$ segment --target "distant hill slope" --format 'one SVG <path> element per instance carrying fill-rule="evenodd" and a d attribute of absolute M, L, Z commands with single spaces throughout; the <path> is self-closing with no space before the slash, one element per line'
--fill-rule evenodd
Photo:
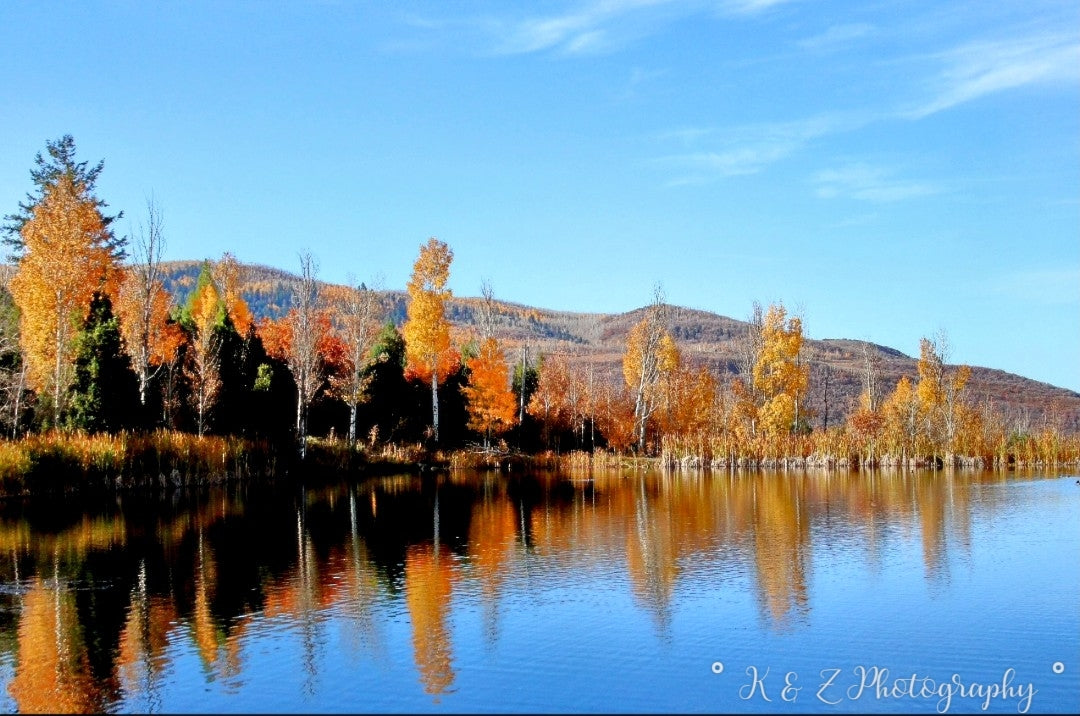
<path fill-rule="evenodd" d="M 621 380 L 621 362 L 627 333 L 643 314 L 644 308 L 620 314 L 578 313 L 547 310 L 501 301 L 497 303 L 496 331 L 509 356 L 519 356 L 522 344 L 527 342 L 530 355 L 562 353 L 578 364 L 592 363 L 607 380 Z M 902 375 L 917 378 L 916 359 L 892 348 L 846 339 L 806 339 L 803 356 L 811 370 L 811 386 L 806 406 L 814 412 L 813 425 L 821 426 L 827 418 L 831 426 L 845 419 L 860 394 L 864 344 L 879 362 L 883 394 L 891 392 Z M 996 411 L 1008 417 L 1020 429 L 1036 428 L 1048 417 L 1070 432 L 1080 432 L 1080 394 L 999 370 L 974 366 L 967 394 L 980 405 L 990 402 Z M 712 367 L 721 376 L 738 374 L 739 341 L 746 331 L 746 322 L 695 309 L 672 307 L 671 330 L 687 360 Z M 290 291 L 297 276 L 278 269 L 256 265 L 242 265 L 244 296 L 257 317 L 282 315 L 289 309 Z M 180 261 L 165 263 L 169 289 L 181 302 L 194 285 L 202 262 Z M 464 333 L 475 327 L 478 298 L 453 298 L 448 305 L 449 320 Z M 388 317 L 400 326 L 406 315 L 406 294 L 401 291 L 383 291 Z"/>

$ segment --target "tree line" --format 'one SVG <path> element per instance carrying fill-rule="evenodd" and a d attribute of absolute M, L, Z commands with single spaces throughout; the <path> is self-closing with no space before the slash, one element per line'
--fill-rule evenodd
<path fill-rule="evenodd" d="M 242 294 L 242 268 L 230 253 L 204 264 L 193 289 L 179 306 L 165 287 L 162 258 L 166 243 L 164 215 L 154 199 L 147 200 L 145 217 L 129 238 L 118 234 L 107 204 L 95 194 L 103 165 L 78 161 L 71 135 L 47 143 L 31 171 L 33 189 L 3 226 L 15 271 L 0 294 L 0 423 L 9 437 L 50 430 L 116 433 L 159 429 L 290 441 L 303 458 L 311 434 L 343 438 L 350 446 L 414 442 L 450 449 L 472 445 L 483 450 L 578 451 L 662 456 L 667 462 L 689 464 L 761 464 L 790 460 L 935 465 L 1076 460 L 1080 453 L 1075 436 L 1063 436 L 1051 425 L 1036 433 L 1010 432 L 1001 416 L 967 396 L 970 368 L 948 365 L 945 336 L 922 339 L 916 379 L 902 378 L 890 392 L 882 384 L 874 356 L 865 348 L 860 403 L 844 425 L 812 430 L 806 405 L 810 374 L 802 355 L 802 320 L 779 303 L 755 309 L 747 327 L 738 373 L 725 377 L 685 359 L 670 329 L 670 312 L 661 289 L 627 336 L 620 383 L 601 379 L 590 365 L 574 367 L 561 355 L 510 357 L 494 333 L 494 299 L 489 283 L 482 287 L 476 330 L 464 336 L 452 330 L 446 308 L 453 250 L 435 237 L 421 245 L 407 288 L 407 317 L 399 330 L 391 320 L 381 292 L 366 285 L 326 286 L 318 282 L 316 258 L 303 253 L 287 314 L 256 320 Z"/>

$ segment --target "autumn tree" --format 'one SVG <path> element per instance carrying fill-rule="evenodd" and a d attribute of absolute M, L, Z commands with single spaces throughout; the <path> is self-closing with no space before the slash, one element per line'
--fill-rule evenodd
<path fill-rule="evenodd" d="M 926 426 L 925 430 L 935 450 L 945 453 L 947 460 L 951 461 L 957 432 L 957 428 L 963 405 L 963 394 L 971 373 L 970 366 L 951 367 L 947 365 L 949 346 L 947 337 L 942 331 L 933 339 L 923 337 L 920 342 L 920 357 L 918 363 L 917 395 Z"/>
<path fill-rule="evenodd" d="M 882 406 L 883 435 L 890 449 L 899 453 L 901 464 L 906 464 L 909 457 L 914 457 L 918 449 L 922 412 L 921 405 L 915 387 L 906 375 L 898 381 L 895 389 L 886 399 Z"/>
<path fill-rule="evenodd" d="M 623 359 L 623 373 L 624 379 L 634 398 L 634 421 L 638 452 L 644 452 L 646 444 L 646 428 L 649 420 L 658 406 L 660 380 L 678 367 L 680 359 L 679 351 L 667 328 L 667 310 L 662 289 L 656 286 L 653 303 L 647 308 L 644 316 L 631 330 L 627 338 L 626 350 Z"/>
<path fill-rule="evenodd" d="M 475 354 L 467 359 L 468 383 L 460 388 L 467 401 L 468 427 L 482 434 L 485 448 L 489 446 L 491 435 L 507 431 L 515 422 L 518 404 L 511 386 L 509 366 L 497 340 L 493 335 L 496 312 L 493 289 L 489 280 L 483 279 L 477 324 L 480 331 L 480 343 Z"/>
<path fill-rule="evenodd" d="M 407 287 L 409 297 L 408 316 L 403 328 L 403 336 L 406 344 L 407 372 L 425 381 L 430 381 L 432 392 L 433 437 L 435 442 L 439 442 L 439 405 L 438 388 L 439 380 L 446 377 L 455 366 L 456 358 L 451 346 L 449 324 L 445 316 L 445 302 L 453 294 L 446 287 L 453 253 L 447 244 L 432 237 L 422 246 Z"/>
<path fill-rule="evenodd" d="M 111 235 L 99 210 L 99 202 L 69 173 L 61 173 L 44 191 L 41 201 L 31 208 L 31 217 L 20 226 L 22 256 L 11 284 L 11 292 L 20 311 L 20 335 L 24 356 L 28 363 L 29 385 L 40 393 L 51 397 L 51 424 L 59 424 L 73 376 L 74 339 L 87 315 L 94 291 L 104 290 L 109 271 L 114 268 L 114 256 L 110 249 Z"/>
<path fill-rule="evenodd" d="M 753 451 L 754 444 L 758 434 L 759 410 L 753 389 L 740 376 L 733 376 L 729 382 L 728 389 L 730 396 L 731 409 L 727 416 L 727 423 L 724 431 L 732 437 L 731 447 L 735 449 L 729 457 L 733 460 L 740 456 L 749 456 Z"/>
<path fill-rule="evenodd" d="M 761 398 L 760 416 L 761 428 L 768 435 L 775 436 L 788 434 L 796 425 L 798 414 L 798 401 L 807 388 L 808 374 L 807 367 L 800 364 L 799 356 L 803 340 L 801 318 L 789 317 L 782 303 L 770 305 L 764 317 L 761 334 L 761 350 L 753 369 L 754 387 L 759 391 Z"/>
<path fill-rule="evenodd" d="M 676 448 L 680 456 L 692 455 L 706 458 L 711 448 L 709 441 L 710 435 L 722 424 L 719 412 L 719 385 L 709 369 L 703 366 L 694 368 L 680 366 L 666 381 L 666 393 L 662 418 L 662 428 L 664 444 Z"/>
<path fill-rule="evenodd" d="M 340 287 L 331 294 L 337 309 L 334 315 L 334 329 L 344 348 L 342 372 L 330 379 L 334 393 L 345 402 L 349 409 L 348 438 L 350 445 L 355 445 L 357 438 L 358 405 L 367 397 L 366 392 L 372 376 L 366 370 L 373 358 L 372 348 L 379 332 L 382 309 L 377 292 L 362 283 L 356 287 Z"/>
<path fill-rule="evenodd" d="M 633 397 L 624 383 L 606 383 L 598 390 L 597 407 L 597 417 L 598 426 L 609 448 L 617 452 L 626 452 L 635 444 L 637 437 L 635 426 L 635 405 Z"/>
<path fill-rule="evenodd" d="M 469 382 L 462 390 L 468 402 L 469 427 L 483 434 L 485 449 L 489 443 L 491 435 L 504 432 L 514 424 L 518 407 L 513 393 L 510 387 L 509 368 L 496 339 L 490 335 L 481 342 L 477 356 L 468 360 Z"/>
<path fill-rule="evenodd" d="M 134 236 L 134 262 L 124 272 L 115 309 L 118 318 L 124 351 L 130 358 L 132 367 L 138 379 L 139 400 L 145 409 L 149 385 L 163 367 L 169 364 L 179 347 L 179 328 L 170 319 L 171 298 L 164 285 L 161 261 L 165 245 L 162 213 L 153 198 L 147 200 L 147 222 Z"/>
<path fill-rule="evenodd" d="M 747 319 L 744 333 L 737 340 L 737 365 L 745 387 L 753 391 L 754 385 L 753 373 L 760 356 L 763 344 L 764 313 L 761 304 L 755 300 L 752 305 L 752 313 Z"/>
<path fill-rule="evenodd" d="M 108 204 L 95 196 L 96 182 L 104 167 L 103 159 L 90 168 L 86 161 L 76 161 L 76 147 L 72 135 L 65 135 L 59 139 L 46 142 L 46 156 L 39 152 L 35 155 L 35 168 L 31 170 L 31 178 L 35 189 L 26 195 L 26 201 L 20 202 L 18 212 L 4 217 L 3 240 L 12 250 L 12 259 L 18 261 L 27 249 L 24 231 L 25 225 L 34 218 L 35 211 L 63 178 L 79 189 L 81 199 L 90 204 L 95 211 L 101 224 L 95 240 L 117 263 L 125 258 L 125 238 L 115 235 L 111 225 L 123 215 L 123 211 L 113 217 L 103 213 Z"/>
<path fill-rule="evenodd" d="M 861 458 L 864 464 L 873 465 L 876 457 L 876 448 L 886 426 L 885 417 L 881 410 L 879 394 L 880 372 L 880 356 L 876 351 L 872 351 L 869 343 L 862 343 L 863 366 L 862 373 L 863 388 L 856 407 L 848 419 L 848 426 L 854 437 L 858 440 L 862 447 Z"/>
<path fill-rule="evenodd" d="M 558 436 L 563 432 L 570 429 L 572 418 L 565 399 L 572 379 L 566 357 L 559 354 L 543 355 L 538 362 L 538 374 L 537 387 L 533 392 L 526 409 L 529 415 L 533 416 L 540 423 L 542 440 L 549 445 L 554 442 L 558 448 Z"/>
<path fill-rule="evenodd" d="M 882 414 L 874 405 L 869 392 L 864 390 L 860 395 L 857 407 L 848 418 L 848 427 L 854 437 L 859 441 L 861 448 L 861 460 L 864 465 L 870 465 L 874 464 L 876 453 L 876 446 L 885 426 L 885 420 Z"/>
<path fill-rule="evenodd" d="M 209 423 L 210 413 L 222 387 L 221 372 L 221 338 L 217 329 L 224 315 L 220 294 L 211 277 L 208 264 L 205 264 L 189 304 L 190 329 L 192 333 L 189 356 L 184 371 L 191 384 L 191 402 L 195 415 L 198 435 L 202 436 Z"/>
<path fill-rule="evenodd" d="M 325 379 L 319 348 L 324 326 L 320 324 L 319 317 L 321 302 L 319 285 L 316 278 L 317 266 L 311 254 L 305 252 L 301 257 L 301 275 L 293 290 L 292 309 L 286 318 L 290 329 L 287 362 L 297 388 L 296 432 L 301 458 L 306 457 L 307 427 L 308 411 L 312 401 Z"/>
<path fill-rule="evenodd" d="M 232 252 L 225 252 L 220 260 L 214 264 L 212 268 L 214 280 L 220 291 L 225 310 L 240 338 L 247 338 L 254 325 L 254 320 L 249 307 L 241 294 L 241 285 L 240 266 Z"/>

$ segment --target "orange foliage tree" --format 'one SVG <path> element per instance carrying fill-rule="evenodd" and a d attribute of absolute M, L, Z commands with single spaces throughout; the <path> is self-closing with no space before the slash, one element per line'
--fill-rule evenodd
<path fill-rule="evenodd" d="M 240 267 L 234 255 L 227 251 L 214 266 L 213 270 L 215 283 L 219 286 L 226 313 L 230 318 L 238 334 L 243 338 L 247 338 L 254 325 L 254 320 L 249 307 L 241 295 L 240 284 Z"/>
<path fill-rule="evenodd" d="M 53 425 L 58 424 L 74 374 L 74 338 L 86 317 L 93 293 L 104 289 L 109 272 L 115 266 L 115 259 L 109 248 L 110 235 L 95 199 L 88 195 L 87 188 L 68 174 L 62 174 L 45 191 L 43 197 L 21 229 L 24 252 L 9 288 L 20 311 L 20 339 L 28 370 L 29 385 L 37 391 L 51 397 Z"/>
<path fill-rule="evenodd" d="M 528 414 L 539 420 L 543 442 L 550 444 L 553 437 L 570 428 L 572 424 L 572 415 L 566 398 L 570 393 L 570 386 L 573 379 L 567 362 L 564 356 L 557 354 L 542 356 L 538 362 L 539 376 L 536 389 L 533 393 L 526 408 Z"/>
<path fill-rule="evenodd" d="M 407 373 L 425 381 L 430 380 L 432 388 L 433 437 L 437 444 L 439 438 L 438 381 L 450 374 L 457 360 L 451 345 L 449 324 L 445 316 L 445 302 L 453 294 L 445 287 L 454 253 L 447 244 L 432 237 L 422 246 L 407 287 L 409 297 L 408 316 L 402 331 L 406 347 Z"/>
<path fill-rule="evenodd" d="M 596 422 L 609 448 L 621 453 L 630 450 L 637 438 L 635 427 L 635 405 L 633 397 L 625 385 L 616 383 L 605 383 L 598 392 Z"/>
<path fill-rule="evenodd" d="M 469 427 L 484 434 L 484 447 L 488 446 L 492 433 L 500 433 L 514 425 L 517 409 L 515 396 L 510 387 L 508 364 L 494 337 L 488 337 L 482 343 L 478 354 L 467 362 L 470 373 L 469 383 L 461 389 L 468 402 Z"/>
<path fill-rule="evenodd" d="M 684 457 L 691 455 L 702 457 L 710 455 L 711 450 L 710 437 L 722 423 L 722 417 L 720 413 L 719 384 L 707 366 L 695 369 L 684 367 L 674 372 L 666 382 L 664 406 L 661 423 L 664 445 L 675 449 L 676 456 Z"/>
<path fill-rule="evenodd" d="M 874 408 L 869 392 L 865 390 L 860 395 L 858 407 L 848 418 L 848 428 L 861 447 L 861 454 L 863 463 L 869 465 L 873 464 L 875 457 L 876 445 L 883 432 L 885 425 L 884 417 L 880 411 Z"/>

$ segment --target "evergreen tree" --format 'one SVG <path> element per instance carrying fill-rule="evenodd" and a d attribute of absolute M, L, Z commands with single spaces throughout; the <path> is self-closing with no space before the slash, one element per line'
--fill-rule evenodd
<path fill-rule="evenodd" d="M 75 378 L 71 390 L 67 426 L 94 432 L 115 432 L 135 424 L 140 412 L 137 379 L 130 367 L 130 361 L 122 350 L 118 319 L 113 314 L 110 298 L 101 293 L 95 293 L 82 330 L 76 339 Z"/>
<path fill-rule="evenodd" d="M 523 370 L 523 366 L 520 362 L 515 365 L 511 383 L 511 387 L 519 408 L 519 420 L 510 431 L 508 435 L 508 442 L 516 444 L 519 449 L 527 451 L 536 451 L 542 448 L 541 435 L 541 427 L 535 417 L 526 409 L 538 388 L 540 371 L 539 364 L 526 364 Z"/>
<path fill-rule="evenodd" d="M 419 438 L 427 419 L 427 411 L 420 415 L 421 402 L 428 394 L 425 387 L 410 383 L 404 377 L 406 359 L 404 338 L 391 321 L 387 321 L 375 341 L 371 354 L 372 358 L 365 371 L 369 379 L 368 390 L 369 400 L 358 407 L 358 437 L 362 440 L 370 436 L 373 428 L 377 437 L 384 441 L 413 440 Z"/>

